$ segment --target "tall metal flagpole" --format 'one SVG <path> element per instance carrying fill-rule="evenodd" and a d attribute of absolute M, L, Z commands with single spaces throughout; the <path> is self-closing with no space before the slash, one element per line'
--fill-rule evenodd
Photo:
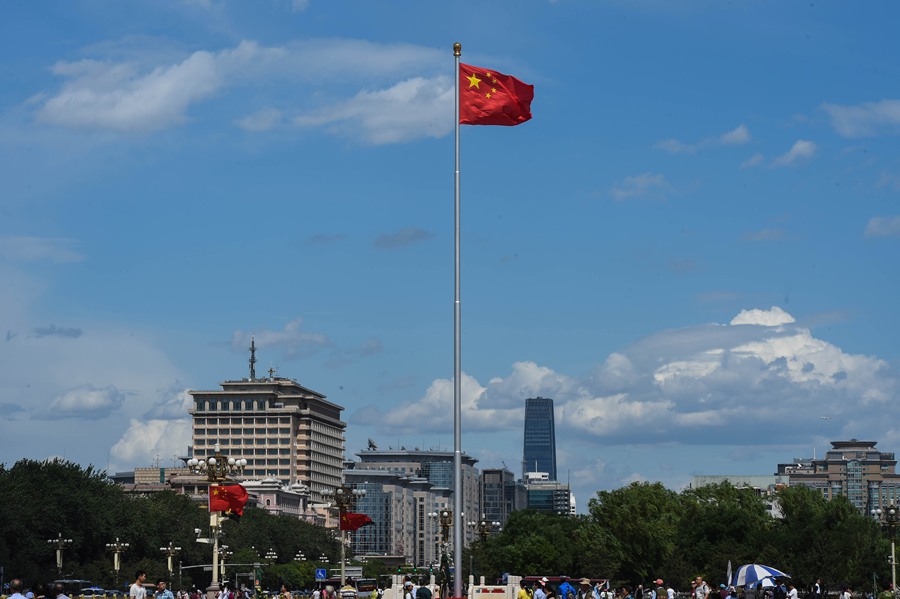
<path fill-rule="evenodd" d="M 461 428 L 461 333 L 460 266 L 460 88 L 460 66 L 461 44 L 457 42 L 453 46 L 455 61 L 455 171 L 454 177 L 455 213 L 455 288 L 454 311 L 454 455 L 453 532 L 454 552 L 453 597 L 458 598 L 462 597 L 461 563 L 462 559 L 462 519 Z"/>

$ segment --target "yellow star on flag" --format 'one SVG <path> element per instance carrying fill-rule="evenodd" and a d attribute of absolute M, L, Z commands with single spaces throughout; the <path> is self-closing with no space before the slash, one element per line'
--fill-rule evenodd
<path fill-rule="evenodd" d="M 479 85 L 481 81 L 475 74 L 472 74 L 472 75 L 468 77 L 470 83 L 469 85 L 470 89 L 472 87 L 479 88 Z"/>

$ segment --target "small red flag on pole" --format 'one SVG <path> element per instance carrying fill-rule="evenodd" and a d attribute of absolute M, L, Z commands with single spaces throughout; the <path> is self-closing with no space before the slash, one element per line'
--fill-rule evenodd
<path fill-rule="evenodd" d="M 459 124 L 513 126 L 528 121 L 532 117 L 530 107 L 534 95 L 534 87 L 515 78 L 495 71 L 460 63 L 460 89 Z"/>

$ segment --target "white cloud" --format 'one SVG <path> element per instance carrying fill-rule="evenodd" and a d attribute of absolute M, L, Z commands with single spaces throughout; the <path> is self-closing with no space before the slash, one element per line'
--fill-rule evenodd
<path fill-rule="evenodd" d="M 453 131 L 453 120 L 446 115 L 452 114 L 454 87 L 449 77 L 440 76 L 433 78 L 417 77 L 403 81 L 389 88 L 375 91 L 361 91 L 352 99 L 296 117 L 294 123 L 302 127 L 324 126 L 334 133 L 374 144 L 396 143 L 423 137 L 440 138 Z"/>
<path fill-rule="evenodd" d="M 188 390 L 174 385 L 169 389 L 162 391 L 162 396 L 161 400 L 154 404 L 145 415 L 145 418 L 153 420 L 168 420 L 184 418 L 188 411 L 193 405 L 193 399 Z"/>
<path fill-rule="evenodd" d="M 740 145 L 748 143 L 750 141 L 751 137 L 749 130 L 745 125 L 742 124 L 733 130 L 722 134 L 719 138 L 720 143 L 724 145 Z"/>
<path fill-rule="evenodd" d="M 765 159 L 764 155 L 760 153 L 757 153 L 752 156 L 741 163 L 741 168 L 749 168 L 761 164 Z"/>
<path fill-rule="evenodd" d="M 900 237 L 900 216 L 894 216 L 892 217 L 874 217 L 869 220 L 865 229 L 864 235 L 866 238 L 887 237 Z"/>
<path fill-rule="evenodd" d="M 781 308 L 775 306 L 768 310 L 755 309 L 747 310 L 743 310 L 729 322 L 732 325 L 749 325 L 778 326 L 795 322 L 795 319 Z"/>
<path fill-rule="evenodd" d="M 137 466 L 153 464 L 156 458 L 170 459 L 174 456 L 183 456 L 191 442 L 191 422 L 189 418 L 178 420 L 148 420 L 144 421 L 133 419 L 118 441 L 110 449 L 110 471 L 130 470 Z"/>
<path fill-rule="evenodd" d="M 47 238 L 23 236 L 0 236 L 0 261 L 19 262 L 41 262 L 46 261 L 60 263 L 77 262 L 83 260 L 83 255 L 74 249 L 77 244 L 76 240 L 60 238 Z"/>
<path fill-rule="evenodd" d="M 653 145 L 654 148 L 663 150 L 673 154 L 692 154 L 696 152 L 697 147 L 696 145 L 686 144 L 675 139 L 668 139 L 657 142 Z"/>
<path fill-rule="evenodd" d="M 664 175 L 659 173 L 644 173 L 639 175 L 627 177 L 619 184 L 611 189 L 611 194 L 615 200 L 620 201 L 632 198 L 642 198 L 665 199 L 666 195 L 671 191 L 671 186 L 666 180 Z"/>
<path fill-rule="evenodd" d="M 118 410 L 125 401 L 125 396 L 119 389 L 111 385 L 104 388 L 97 388 L 89 384 L 70 389 L 50 402 L 48 410 L 37 417 L 48 419 L 75 418 L 92 418 L 105 417 Z"/>
<path fill-rule="evenodd" d="M 309 355 L 329 345 L 328 338 L 324 334 L 301 331 L 303 320 L 298 318 L 287 323 L 282 331 L 269 331 L 265 330 L 253 332 L 235 331 L 232 335 L 231 346 L 234 351 L 246 352 L 250 345 L 252 336 L 258 349 L 265 348 L 281 348 L 285 357 L 290 359 Z"/>
<path fill-rule="evenodd" d="M 876 102 L 869 102 L 852 106 L 847 106 L 827 103 L 822 105 L 823 110 L 830 116 L 832 125 L 840 135 L 851 138 L 873 136 L 880 134 L 895 134 L 900 132 L 900 100 L 884 100 Z"/>
<path fill-rule="evenodd" d="M 797 140 L 788 152 L 776 158 L 772 164 L 777 167 L 793 165 L 803 160 L 811 158 L 815 155 L 817 147 L 814 142 L 806 140 Z"/>

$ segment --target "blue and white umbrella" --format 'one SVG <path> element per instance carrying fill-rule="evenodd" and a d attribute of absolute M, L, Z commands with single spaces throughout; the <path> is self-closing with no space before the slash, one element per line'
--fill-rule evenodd
<path fill-rule="evenodd" d="M 771 567 L 759 564 L 747 564 L 739 567 L 736 572 L 732 584 L 734 586 L 745 586 L 770 577 L 785 577 L 790 578 L 790 575 Z"/>

